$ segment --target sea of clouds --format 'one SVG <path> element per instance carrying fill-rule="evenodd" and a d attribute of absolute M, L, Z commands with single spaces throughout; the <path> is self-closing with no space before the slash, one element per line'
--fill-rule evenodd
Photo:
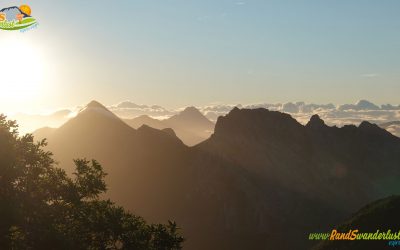
<path fill-rule="evenodd" d="M 242 105 L 226 104 L 217 104 L 197 107 L 207 118 L 216 123 L 219 116 L 223 116 L 235 107 L 252 109 L 261 108 L 288 113 L 302 124 L 306 124 L 312 115 L 317 114 L 329 125 L 341 127 L 348 124 L 353 124 L 358 125 L 363 121 L 368 121 L 379 125 L 389 122 L 396 121 L 400 121 L 400 105 L 395 106 L 390 104 L 380 105 L 380 106 L 366 100 L 361 100 L 354 104 L 344 104 L 340 105 L 328 104 L 316 104 L 301 102 L 275 103 L 263 103 Z M 121 117 L 132 118 L 141 115 L 148 115 L 154 118 L 162 119 L 178 113 L 183 109 L 169 110 L 157 105 L 150 106 L 144 105 L 138 105 L 127 101 L 108 107 L 115 113 Z M 387 127 L 390 132 L 400 136 L 400 124 L 393 124 Z"/>
<path fill-rule="evenodd" d="M 259 108 L 265 108 L 271 110 L 284 112 L 289 114 L 303 124 L 307 123 L 312 115 L 317 114 L 325 121 L 325 123 L 331 126 L 335 125 L 339 127 L 348 124 L 353 124 L 357 125 L 364 121 L 368 121 L 380 125 L 389 122 L 396 121 L 400 121 L 400 105 L 395 106 L 388 104 L 380 106 L 366 100 L 361 100 L 354 104 L 345 104 L 341 105 L 327 104 L 316 104 L 301 102 L 277 103 L 273 104 L 269 103 L 248 104 L 244 105 L 226 104 L 216 104 L 196 107 L 208 118 L 215 123 L 219 116 L 223 116 L 235 107 L 252 109 Z M 143 115 L 147 115 L 154 118 L 161 119 L 165 119 L 183 110 L 183 108 L 177 109 L 168 109 L 158 105 L 150 105 L 136 104 L 130 101 L 125 101 L 106 107 L 118 116 L 122 118 L 128 119 Z M 57 127 L 75 115 L 81 107 L 79 107 L 74 110 L 69 112 L 63 110 L 62 115 L 58 112 L 45 116 L 41 115 L 39 120 L 38 116 L 20 115 L 14 119 L 21 120 L 20 127 L 22 132 L 30 132 L 38 128 L 46 126 Z M 400 137 L 400 123 L 396 123 L 389 126 L 382 126 L 392 133 Z M 34 127 L 26 125 L 34 123 Z"/>

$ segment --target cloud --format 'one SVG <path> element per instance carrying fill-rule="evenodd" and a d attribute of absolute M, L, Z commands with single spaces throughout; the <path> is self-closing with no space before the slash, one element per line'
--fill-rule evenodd
<path fill-rule="evenodd" d="M 150 106 L 141 104 L 137 104 L 130 101 L 126 101 L 113 105 L 108 107 L 108 108 L 117 115 L 123 118 L 133 118 L 142 115 L 147 115 L 153 117 L 168 117 L 176 113 L 176 111 L 171 111 L 164 108 L 158 105 L 152 105 Z"/>
<path fill-rule="evenodd" d="M 340 105 L 338 109 L 342 111 L 351 110 L 378 110 L 381 108 L 376 105 L 366 100 L 361 100 L 354 104 L 348 104 Z"/>
<path fill-rule="evenodd" d="M 335 125 L 339 127 L 349 124 L 359 125 L 362 121 L 367 121 L 378 124 L 381 124 L 393 121 L 400 121 L 400 105 L 396 105 L 386 104 L 379 106 L 367 100 L 361 100 L 354 104 L 335 105 L 330 103 L 328 104 L 317 104 L 301 102 L 275 103 L 257 103 L 241 105 L 242 104 L 223 104 L 219 103 L 196 107 L 209 119 L 215 122 L 219 117 L 227 114 L 235 107 L 252 109 L 261 108 L 288 113 L 301 123 L 306 124 L 312 115 L 317 114 L 329 125 Z M 168 109 L 158 105 L 149 105 L 139 104 L 129 101 L 125 101 L 107 107 L 118 116 L 122 118 L 133 118 L 142 115 L 147 115 L 154 118 L 161 119 L 165 119 L 183 110 L 185 108 L 172 109 Z M 19 120 L 23 132 L 31 132 L 36 129 L 44 126 L 57 127 L 73 116 L 76 112 L 67 110 L 63 110 L 49 115 L 27 115 L 19 114 L 18 117 L 9 117 Z M 386 128 L 390 131 L 400 136 L 400 124 Z"/>
<path fill-rule="evenodd" d="M 374 73 L 366 73 L 368 74 L 364 74 L 360 75 L 361 77 L 370 78 L 374 78 L 380 76 L 378 74 Z"/>
<path fill-rule="evenodd" d="M 18 113 L 10 116 L 9 118 L 17 120 L 19 127 L 19 131 L 23 134 L 32 132 L 39 128 L 44 127 L 59 127 L 69 119 L 74 112 L 70 110 L 64 109 L 48 114 L 30 114 Z"/>
<path fill-rule="evenodd" d="M 387 122 L 400 120 L 400 105 L 396 106 L 390 104 L 386 104 L 379 106 L 367 100 L 361 100 L 354 104 L 345 104 L 336 106 L 333 104 L 317 104 L 301 102 L 291 102 L 280 104 L 260 103 L 256 104 L 240 105 L 241 107 L 250 109 L 261 108 L 288 113 L 301 123 L 306 124 L 313 114 L 318 114 L 328 125 L 341 127 L 345 125 L 352 124 L 358 125 L 363 121 L 368 121 L 379 125 Z M 199 108 L 209 119 L 215 121 L 218 116 L 224 115 L 230 111 L 235 105 L 227 105 L 220 104 Z M 388 130 L 398 136 L 400 136 L 400 125 L 388 127 Z"/>

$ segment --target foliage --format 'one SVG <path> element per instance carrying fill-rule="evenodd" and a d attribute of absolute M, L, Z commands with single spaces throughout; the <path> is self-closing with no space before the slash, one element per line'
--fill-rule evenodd
<path fill-rule="evenodd" d="M 5 116 L 0 115 L 0 245 L 2 249 L 155 249 L 180 249 L 183 239 L 178 233 L 178 227 L 173 221 L 166 224 L 149 225 L 141 218 L 126 211 L 109 200 L 101 200 L 98 196 L 106 191 L 105 174 L 98 162 L 84 159 L 75 160 L 76 170 L 71 178 L 61 169 L 56 167 L 51 153 L 44 150 L 45 140 L 35 143 L 33 136 L 29 134 L 22 136 L 18 135 L 18 127 L 15 121 L 8 121 Z"/>

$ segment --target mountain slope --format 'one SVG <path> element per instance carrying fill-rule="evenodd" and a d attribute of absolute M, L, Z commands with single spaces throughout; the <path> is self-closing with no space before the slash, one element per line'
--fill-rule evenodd
<path fill-rule="evenodd" d="M 398 176 L 400 172 L 396 164 L 400 163 L 400 139 L 375 125 L 364 121 L 359 127 L 351 126 L 346 126 L 342 128 L 328 127 L 317 116 L 313 117 L 307 126 L 303 126 L 287 114 L 263 109 L 241 110 L 236 108 L 226 116 L 219 119 L 216 126 L 214 135 L 208 140 L 198 145 L 201 149 L 221 156 L 232 162 L 238 163 L 251 172 L 265 178 L 266 181 L 276 181 L 292 189 L 313 195 L 317 197 L 326 197 L 327 193 L 333 195 L 339 199 L 344 199 L 355 207 L 362 205 L 363 199 L 370 200 L 378 197 L 389 190 L 399 190 L 394 180 L 388 177 L 389 173 Z M 340 195 L 339 189 L 347 195 Z M 377 186 L 372 191 L 369 186 Z M 345 190 L 354 190 L 351 193 Z M 383 168 L 386 172 L 382 172 Z"/>
<path fill-rule="evenodd" d="M 105 171 L 109 174 L 106 178 L 109 189 L 109 196 L 114 198 L 118 203 L 129 208 L 139 199 L 143 202 L 134 209 L 145 215 L 149 214 L 158 215 L 147 218 L 157 220 L 160 216 L 164 219 L 160 213 L 152 210 L 160 210 L 163 199 L 156 197 L 164 190 L 169 190 L 162 185 L 170 185 L 165 181 L 172 176 L 169 172 L 176 165 L 183 165 L 175 162 L 180 161 L 180 154 L 186 150 L 186 146 L 176 137 L 169 132 L 162 131 L 147 127 L 142 127 L 136 130 L 129 126 L 102 105 L 96 102 L 91 102 L 73 118 L 47 136 L 49 144 L 48 149 L 54 152 L 55 158 L 70 174 L 73 169 L 72 159 L 84 157 L 97 159 L 104 167 Z M 149 197 L 153 197 L 151 202 L 144 202 Z M 146 198 L 142 193 L 146 192 Z"/>
<path fill-rule="evenodd" d="M 343 128 L 329 127 L 317 116 L 312 117 L 307 126 L 303 126 L 286 114 L 262 109 L 242 110 L 235 108 L 227 116 L 219 118 L 214 133 L 210 139 L 195 147 L 210 154 L 224 159 L 230 164 L 238 165 L 247 171 L 264 196 L 264 200 L 276 218 L 284 217 L 293 228 L 286 229 L 286 233 L 292 232 L 295 236 L 291 237 L 291 246 L 309 246 L 306 240 L 305 232 L 314 232 L 323 229 L 329 229 L 332 222 L 336 221 L 360 206 L 377 198 L 391 194 L 400 193 L 400 187 L 398 183 L 400 176 L 400 140 L 377 126 L 364 121 L 359 127 L 347 126 Z M 317 216 L 324 217 L 324 221 L 318 220 Z"/>
<path fill-rule="evenodd" d="M 153 128 L 158 129 L 163 129 L 167 128 L 167 125 L 162 121 L 157 119 L 151 118 L 152 117 L 145 115 L 144 115 L 131 119 L 124 119 L 125 122 L 130 126 L 136 129 L 142 126 L 143 125 L 147 125 Z"/>
<path fill-rule="evenodd" d="M 147 125 L 154 128 L 159 129 L 172 128 L 176 134 L 186 145 L 191 146 L 195 145 L 203 141 L 209 137 L 214 129 L 214 124 L 205 117 L 200 111 L 193 107 L 188 107 L 180 113 L 169 118 L 164 120 L 158 120 L 145 115 L 140 116 L 132 119 L 123 119 L 127 124 L 134 128 L 138 128 L 143 125 Z"/>
<path fill-rule="evenodd" d="M 199 110 L 194 107 L 186 107 L 182 112 L 167 119 L 167 123 L 170 124 L 174 124 L 175 126 L 188 127 L 195 127 L 206 128 L 210 129 L 214 127 L 214 124 L 205 117 Z"/>
<path fill-rule="evenodd" d="M 260 109 L 247 110 L 235 108 L 227 115 L 218 119 L 214 134 L 207 140 L 194 147 L 187 147 L 169 130 L 159 130 L 146 126 L 133 129 L 97 102 L 89 104 L 77 116 L 49 135 L 49 146 L 64 168 L 68 168 L 72 158 L 84 156 L 98 159 L 108 173 L 109 197 L 152 222 L 164 222 L 168 219 L 175 219 L 182 228 L 187 241 L 185 247 L 192 249 L 306 249 L 313 243 L 307 240 L 308 233 L 330 229 L 356 208 L 379 197 L 399 192 L 400 139 L 371 123 L 362 123 L 359 127 L 349 126 L 343 128 L 329 127 L 316 115 L 305 127 L 287 114 Z M 287 235 L 292 235 L 289 242 Z"/>
<path fill-rule="evenodd" d="M 400 137 L 400 121 L 393 121 L 391 122 L 383 123 L 379 125 L 381 127 L 385 129 L 394 135 L 397 135 L 395 136 Z"/>

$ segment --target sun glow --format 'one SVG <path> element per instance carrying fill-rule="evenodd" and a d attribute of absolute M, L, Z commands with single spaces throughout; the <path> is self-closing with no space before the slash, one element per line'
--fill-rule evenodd
<path fill-rule="evenodd" d="M 1 50 L 0 55 L 0 98 L 3 101 L 8 101 L 12 102 L 17 101 L 29 101 L 35 99 L 41 91 L 44 75 L 44 61 L 40 52 L 33 46 L 26 41 L 14 39 L 0 41 L 0 46 Z"/>

